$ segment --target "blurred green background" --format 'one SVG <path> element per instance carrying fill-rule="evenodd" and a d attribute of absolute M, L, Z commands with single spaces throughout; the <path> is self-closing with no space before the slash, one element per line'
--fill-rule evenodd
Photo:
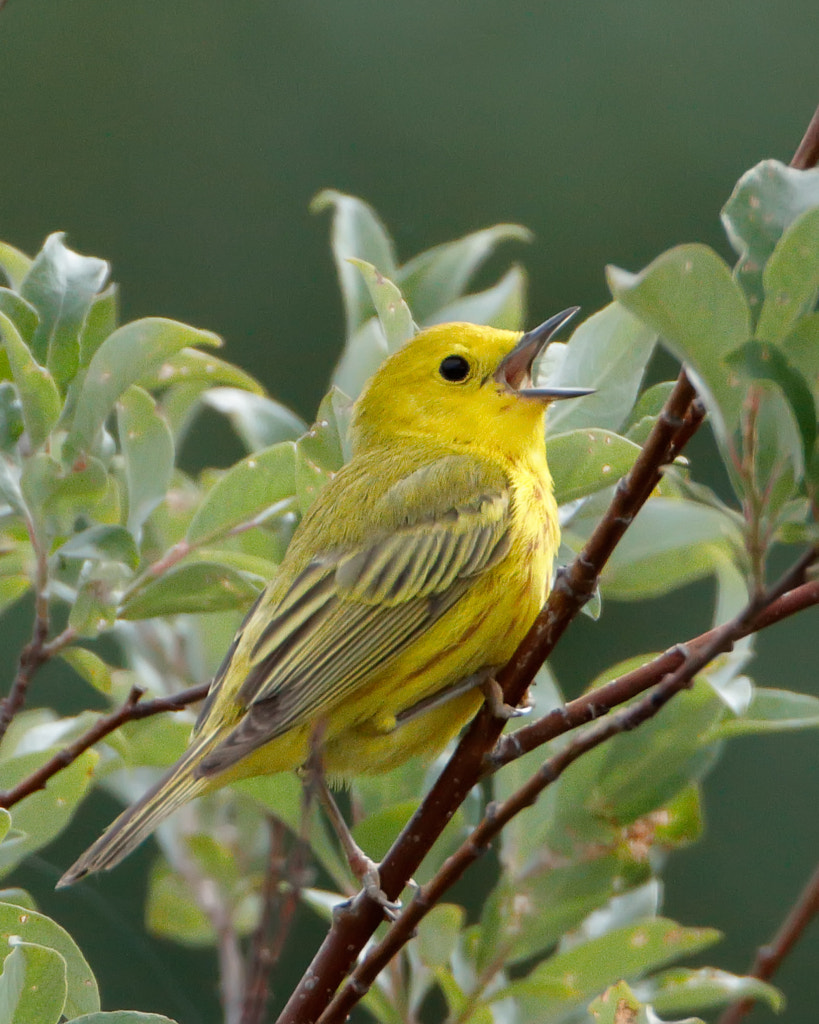
<path fill-rule="evenodd" d="M 816 55 L 819 23 L 811 0 L 673 5 L 641 0 L 591 0 L 585 4 L 355 0 L 280 4 L 264 0 L 132 0 L 10 0 L 0 14 L 0 237 L 31 253 L 52 230 L 66 230 L 71 247 L 110 260 L 122 289 L 124 318 L 160 313 L 220 332 L 228 358 L 259 376 L 271 393 L 311 418 L 343 338 L 342 314 L 327 242 L 328 222 L 308 214 L 309 198 L 326 185 L 361 195 L 375 206 L 397 239 L 401 257 L 496 221 L 519 221 L 535 232 L 533 245 L 503 252 L 524 262 L 531 276 L 531 323 L 575 302 L 590 312 L 607 301 L 603 269 L 609 261 L 634 271 L 676 242 L 701 240 L 728 254 L 717 213 L 741 172 L 765 156 L 789 160 L 819 98 Z M 731 969 L 744 970 L 756 945 L 768 938 L 811 871 L 819 844 L 819 746 L 815 735 L 736 741 L 711 778 L 707 792 L 708 834 L 699 846 L 678 856 L 669 868 L 666 912 L 687 924 L 717 925 L 728 935 L 710 958 Z M 84 843 L 77 829 L 20 877 L 75 934 L 102 980 L 105 1005 L 162 1010 L 189 1024 L 219 1020 L 214 962 L 209 955 L 146 940 L 138 933 L 140 897 L 132 871 L 54 898 L 48 886 Z M 578 622 L 554 662 L 564 687 L 573 694 L 615 656 L 662 648 L 709 624 L 711 593 L 705 586 L 686 590 L 659 608 L 608 604 L 601 623 Z M 763 636 L 752 672 L 761 682 L 817 692 L 814 611 Z M 819 928 L 815 924 L 777 979 L 789 997 L 788 1021 L 814 1021 L 819 1000 Z M 321 930 L 306 914 L 276 983 L 281 997 L 310 953 Z M 24 608 L 4 620 L 0 644 L 7 679 L 27 623 Z M 235 454 L 223 436 L 214 436 L 190 460 L 226 462 Z M 111 816 L 112 803 L 100 797 L 83 813 L 82 828 Z M 709 446 L 701 440 L 692 451 L 697 473 L 708 474 Z M 60 682 L 46 676 L 31 693 L 35 704 Z M 144 875 L 146 851 L 135 860 Z"/>

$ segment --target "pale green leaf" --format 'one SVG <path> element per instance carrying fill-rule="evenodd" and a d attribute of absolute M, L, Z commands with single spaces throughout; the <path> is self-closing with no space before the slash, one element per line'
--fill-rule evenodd
<path fill-rule="evenodd" d="M 810 728 L 819 728 L 819 698 L 809 694 L 770 688 L 756 688 L 746 712 L 738 717 L 727 718 L 719 723 L 708 736 L 708 740 L 718 740 L 740 735 L 747 735 L 771 732 L 784 732 Z"/>
<path fill-rule="evenodd" d="M 235 527 L 248 522 L 281 505 L 295 494 L 296 445 L 291 442 L 282 442 L 248 456 L 226 471 L 211 489 L 194 515 L 187 531 L 187 541 L 192 544 L 204 542 L 225 534 Z"/>
<path fill-rule="evenodd" d="M 721 213 L 722 221 L 730 242 L 740 257 L 736 270 L 736 275 L 747 295 L 751 308 L 757 313 L 765 295 L 762 283 L 763 268 L 783 233 L 796 218 L 806 210 L 819 205 L 819 173 L 816 169 L 798 170 L 787 166 L 776 160 L 764 160 L 746 172 L 739 180 Z"/>
<path fill-rule="evenodd" d="M 16 387 L 9 381 L 1 381 L 0 386 L 0 449 L 7 452 L 12 452 L 25 428 L 22 411 L 22 407 Z"/>
<path fill-rule="evenodd" d="M 393 352 L 398 349 L 416 333 L 416 326 L 413 321 L 412 315 L 398 287 L 372 264 L 358 258 L 350 258 L 349 262 L 359 270 L 365 282 L 385 337 L 388 352 Z"/>
<path fill-rule="evenodd" d="M 39 320 L 37 312 L 32 305 L 15 292 L 5 288 L 0 288 L 0 312 L 9 318 L 16 327 L 26 344 L 30 346 Z"/>
<path fill-rule="evenodd" d="M 658 1013 L 673 1014 L 700 1011 L 723 1007 L 747 998 L 765 1003 L 775 1012 L 781 1012 L 785 1003 L 782 993 L 772 985 L 755 978 L 737 975 L 711 967 L 697 969 L 687 968 L 669 969 L 638 984 L 635 988 L 645 1002 L 650 1003 Z"/>
<path fill-rule="evenodd" d="M 148 393 L 138 386 L 130 386 L 120 397 L 117 403 L 117 421 L 121 449 L 124 457 L 128 502 L 127 528 L 134 537 L 139 538 L 143 524 L 159 503 L 163 501 L 170 486 L 174 467 L 174 441 L 167 422 Z"/>
<path fill-rule="evenodd" d="M 510 240 L 529 242 L 532 235 L 523 227 L 513 224 L 500 224 L 473 233 L 457 240 L 437 246 L 418 255 L 401 267 L 395 279 L 417 322 L 425 324 L 433 319 L 439 311 L 461 297 L 474 273 L 502 242 Z"/>
<path fill-rule="evenodd" d="M 87 450 L 94 442 L 100 429 L 115 403 L 127 388 L 159 366 L 168 358 L 184 348 L 196 345 L 212 346 L 222 344 L 216 335 L 173 321 L 160 318 L 147 318 L 129 323 L 117 329 L 104 340 L 92 357 L 77 399 L 75 415 L 67 444 L 78 451 Z"/>
<path fill-rule="evenodd" d="M 175 566 L 148 583 L 133 591 L 124 598 L 118 610 L 118 618 L 133 620 L 188 613 L 209 612 L 248 607 L 257 596 L 263 582 L 220 562 L 196 561 Z"/>
<path fill-rule="evenodd" d="M 164 1015 L 135 1011 L 120 1010 L 94 1013 L 78 1017 L 68 1022 L 68 1024 L 175 1024 L 177 1023 Z"/>
<path fill-rule="evenodd" d="M 390 279 L 395 279 L 396 267 L 393 243 L 379 217 L 370 206 L 358 198 L 328 189 L 317 194 L 311 204 L 311 211 L 315 213 L 329 208 L 333 209 L 331 243 L 346 313 L 347 337 L 351 337 L 373 313 L 373 307 L 366 286 L 358 271 L 349 261 L 352 257 L 365 260 Z"/>
<path fill-rule="evenodd" d="M 286 406 L 266 396 L 234 387 L 219 387 L 206 390 L 201 397 L 202 404 L 212 408 L 227 418 L 249 452 L 256 452 L 282 441 L 294 440 L 299 437 L 308 429 L 308 425 Z"/>
<path fill-rule="evenodd" d="M 89 785 L 98 756 L 94 750 L 88 750 L 52 778 L 45 789 L 31 794 L 15 806 L 12 818 L 12 830 L 0 846 L 0 875 L 6 874 L 32 852 L 46 845 L 62 831 L 71 819 L 77 806 L 81 801 Z M 57 751 L 53 749 L 9 758 L 3 762 L 3 783 L 9 789 L 29 776 Z"/>
<path fill-rule="evenodd" d="M 41 251 L 36 257 L 20 289 L 21 294 L 37 310 L 40 321 L 34 336 L 32 347 L 34 356 L 46 366 L 58 384 L 65 386 L 75 375 L 79 365 L 80 333 L 93 301 L 104 284 L 109 272 L 109 265 L 103 260 L 78 254 L 64 246 L 64 233 L 54 233 L 48 237 Z"/>
<path fill-rule="evenodd" d="M 19 936 L 24 942 L 37 944 L 59 952 L 67 968 L 67 990 L 63 1012 L 69 1017 L 98 1010 L 100 1005 L 98 989 L 91 969 L 80 950 L 67 931 L 51 919 L 35 911 L 5 903 L 0 903 L 0 939 L 7 941 L 11 936 Z"/>
<path fill-rule="evenodd" d="M 357 398 L 366 382 L 378 368 L 388 354 L 386 341 L 377 317 L 372 317 L 350 336 L 333 374 L 332 384 L 352 399 Z"/>
<path fill-rule="evenodd" d="M 552 436 L 547 441 L 547 456 L 555 487 L 555 494 L 558 504 L 564 504 L 599 491 L 616 483 L 618 479 L 629 471 L 640 452 L 640 448 L 632 442 L 607 430 L 589 428 Z"/>
<path fill-rule="evenodd" d="M 516 998 L 522 1018 L 529 1024 L 545 1024 L 559 1014 L 580 1006 L 607 987 L 621 979 L 635 979 L 675 959 L 695 953 L 715 943 L 721 936 L 716 930 L 704 928 L 686 928 L 669 919 L 657 918 L 642 921 L 591 940 L 543 961 L 524 979 L 512 982 L 492 994 L 493 1001 L 512 996 Z"/>
<path fill-rule="evenodd" d="M 65 960 L 57 951 L 35 944 L 14 940 L 10 953 L 5 957 L 0 983 L 0 1020 L 5 1024 L 59 1024 L 66 999 L 67 984 Z"/>
<path fill-rule="evenodd" d="M 768 260 L 763 275 L 765 297 L 756 332 L 758 338 L 778 343 L 793 329 L 800 317 L 813 309 L 819 289 L 819 208 L 813 208 L 800 215 L 785 231 Z"/>
<path fill-rule="evenodd" d="M 33 260 L 25 254 L 8 243 L 0 242 L 0 269 L 4 274 L 9 284 L 15 291 L 19 291 L 22 284 L 32 265 Z"/>
<path fill-rule="evenodd" d="M 457 946 L 465 918 L 465 909 L 459 905 L 442 903 L 437 905 L 423 918 L 418 927 L 417 942 L 418 953 L 422 963 L 429 967 L 444 966 L 448 964 Z"/>
<path fill-rule="evenodd" d="M 53 553 L 59 558 L 99 561 L 119 561 L 133 570 L 138 566 L 139 556 L 133 536 L 128 530 L 120 526 L 99 525 L 91 527 L 72 536 Z"/>
<path fill-rule="evenodd" d="M 517 331 L 523 328 L 526 309 L 526 294 L 527 280 L 525 271 L 515 264 L 496 284 L 483 291 L 462 296 L 438 310 L 426 319 L 425 326 L 439 323 L 464 322 Z"/>
<path fill-rule="evenodd" d="M 81 368 L 87 367 L 95 353 L 106 338 L 117 328 L 119 321 L 119 290 L 116 284 L 112 283 L 94 298 L 89 310 L 80 334 L 80 342 L 79 363 Z"/>
<path fill-rule="evenodd" d="M 78 646 L 71 646 L 60 651 L 60 657 L 73 668 L 78 675 L 100 692 L 106 694 L 111 693 L 112 685 L 112 668 L 94 652 L 86 648 Z"/>
<path fill-rule="evenodd" d="M 0 312 L 0 332 L 20 399 L 24 422 L 33 446 L 37 447 L 48 437 L 60 414 L 62 403 L 56 384 L 48 370 L 37 362 L 12 322 L 8 317 Z"/>
<path fill-rule="evenodd" d="M 645 370 L 657 339 L 656 331 L 648 327 L 617 303 L 612 303 L 582 323 L 573 333 L 567 344 L 553 342 L 547 348 L 535 378 L 536 386 L 574 387 L 595 388 L 595 393 L 580 400 L 554 402 L 549 409 L 547 419 L 547 434 L 554 434 L 592 426 L 618 431 L 633 408 Z"/>
<path fill-rule="evenodd" d="M 742 290 L 733 278 L 729 266 L 711 249 L 701 244 L 680 245 L 661 255 L 637 275 L 612 267 L 607 268 L 609 285 L 613 295 L 632 313 L 657 332 L 674 354 L 691 368 L 700 391 L 711 413 L 719 418 L 718 431 L 722 438 L 736 427 L 745 390 L 726 370 L 724 357 L 749 339 L 751 333 L 749 309 Z"/>

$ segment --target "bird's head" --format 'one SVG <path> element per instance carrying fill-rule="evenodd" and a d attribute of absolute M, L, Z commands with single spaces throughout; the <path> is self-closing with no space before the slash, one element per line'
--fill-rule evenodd
<path fill-rule="evenodd" d="M 353 421 L 353 437 L 356 448 L 384 445 L 397 436 L 425 438 L 451 446 L 499 451 L 512 457 L 531 446 L 533 435 L 543 437 L 543 419 L 547 405 L 552 401 L 589 394 L 590 388 L 535 388 L 532 384 L 532 366 L 558 328 L 576 313 L 575 307 L 561 312 L 527 334 L 465 323 L 440 324 L 422 331 L 381 365 L 357 400 Z"/>

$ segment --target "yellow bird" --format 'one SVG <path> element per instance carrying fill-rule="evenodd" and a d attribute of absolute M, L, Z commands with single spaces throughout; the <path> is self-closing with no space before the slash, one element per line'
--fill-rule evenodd
<path fill-rule="evenodd" d="M 276 575 L 248 613 L 211 685 L 186 753 L 152 789 L 122 814 L 61 878 L 62 887 L 91 872 L 116 865 L 184 801 L 243 777 L 299 769 L 319 746 L 323 770 L 334 779 L 387 770 L 416 754 L 434 756 L 475 713 L 485 696 L 503 713 L 492 674 L 509 659 L 545 601 L 559 538 L 558 518 L 544 445 L 544 415 L 549 401 L 591 393 L 586 389 L 533 388 L 530 369 L 554 332 L 577 311 L 571 307 L 526 334 L 457 322 L 425 329 L 381 365 L 356 403 L 351 425 L 353 458 L 322 491 L 300 524 Z"/>

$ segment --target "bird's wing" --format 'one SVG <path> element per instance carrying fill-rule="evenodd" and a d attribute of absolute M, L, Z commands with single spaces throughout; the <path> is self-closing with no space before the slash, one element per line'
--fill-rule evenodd
<path fill-rule="evenodd" d="M 496 478 L 484 492 L 459 487 L 449 499 L 441 493 L 441 466 L 434 463 L 407 477 L 379 499 L 385 508 L 400 502 L 402 521 L 392 529 L 351 547 L 327 553 L 310 562 L 270 613 L 270 619 L 250 650 L 250 667 L 234 699 L 246 711 L 233 729 L 203 760 L 199 769 L 204 775 L 224 771 L 247 754 L 341 700 L 392 657 L 407 647 L 463 595 L 475 576 L 500 560 L 508 552 L 509 494 Z M 206 718 L 217 693 L 213 692 L 201 717 Z M 220 676 L 230 673 L 230 651 Z"/>

